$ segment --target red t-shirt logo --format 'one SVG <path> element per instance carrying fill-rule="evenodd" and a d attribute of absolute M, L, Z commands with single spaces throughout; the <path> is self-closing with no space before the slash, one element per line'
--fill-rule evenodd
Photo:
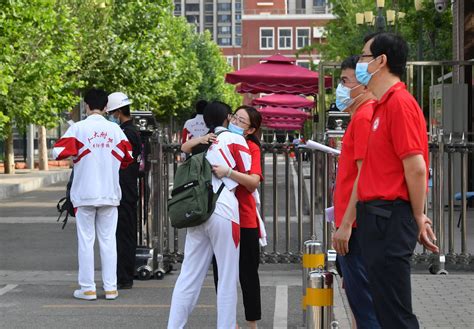
<path fill-rule="evenodd" d="M 380 119 L 378 116 L 374 121 L 373 125 L 372 126 L 372 130 L 375 131 L 378 129 Z"/>

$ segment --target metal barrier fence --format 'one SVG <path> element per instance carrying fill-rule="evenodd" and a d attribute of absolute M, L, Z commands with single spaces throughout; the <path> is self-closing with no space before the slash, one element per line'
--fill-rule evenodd
<path fill-rule="evenodd" d="M 314 196 L 316 183 L 323 180 L 323 176 L 317 174 L 316 159 L 321 155 L 314 151 L 296 148 L 288 140 L 279 144 L 276 140 L 272 143 L 262 143 L 262 168 L 263 174 L 267 179 L 261 183 L 260 189 L 261 203 L 261 214 L 264 219 L 269 237 L 269 242 L 267 246 L 262 248 L 261 261 L 272 263 L 300 263 L 303 252 L 303 242 L 314 236 L 319 238 L 316 203 L 309 196 Z M 157 253 L 163 255 L 165 263 L 182 262 L 184 230 L 178 230 L 171 227 L 168 217 L 166 204 L 170 194 L 173 177 L 182 156 L 180 149 L 180 144 L 168 142 L 167 137 L 158 131 L 151 141 L 152 154 L 151 159 L 150 181 L 151 185 L 150 194 L 149 218 L 153 218 L 152 222 L 145 226 L 151 237 L 142 239 L 142 244 L 155 248 Z M 272 172 L 266 172 L 269 168 Z"/>
<path fill-rule="evenodd" d="M 409 64 L 407 70 L 407 87 L 412 92 L 416 86 L 420 105 L 428 112 L 430 151 L 430 165 L 433 171 L 426 207 L 428 215 L 432 219 L 441 254 L 435 256 L 418 247 L 413 258 L 413 265 L 428 268 L 433 273 L 445 273 L 445 265 L 450 269 L 472 270 L 474 266 L 473 256 L 474 242 L 469 240 L 468 201 L 469 158 L 474 149 L 474 136 L 468 133 L 467 109 L 472 107 L 472 101 L 467 102 L 467 96 L 472 97 L 472 86 L 444 83 L 448 72 L 458 72 L 460 66 L 472 68 L 474 62 L 419 62 Z M 312 150 L 296 148 L 287 137 L 283 143 L 276 141 L 262 144 L 262 168 L 265 179 L 260 185 L 261 215 L 265 222 L 269 237 L 267 246 L 262 248 L 261 261 L 272 263 L 300 263 L 303 252 L 303 242 L 314 237 L 322 243 L 325 252 L 331 249 L 331 237 L 334 229 L 332 223 L 326 223 L 324 209 L 332 204 L 332 195 L 337 169 L 337 157 Z M 143 234 L 142 244 L 153 247 L 156 255 L 163 255 L 163 262 L 156 261 L 161 269 L 168 264 L 182 261 L 184 230 L 179 231 L 171 227 L 167 213 L 167 204 L 174 173 L 181 159 L 180 145 L 169 140 L 168 134 L 158 131 L 151 140 L 150 172 L 147 179 L 150 187 L 147 211 L 149 220 L 143 226 L 152 234 Z M 326 112 L 326 90 L 320 85 L 317 114 L 320 122 L 315 122 L 312 139 L 339 149 L 344 130 L 339 126 L 335 128 L 327 125 L 331 113 Z M 339 63 L 321 63 L 320 76 L 328 75 L 338 76 Z M 460 219 L 460 231 L 454 226 L 457 215 Z M 453 108 L 466 110 L 454 113 Z M 424 106 L 428 98 L 429 106 Z M 460 129 L 460 133 L 455 133 L 455 129 Z M 440 85 L 434 85 L 439 79 Z M 461 192 L 456 198 L 456 191 Z"/>
<path fill-rule="evenodd" d="M 311 150 L 294 148 L 292 144 L 287 141 L 283 143 L 267 143 L 262 145 L 262 169 L 266 180 L 261 184 L 260 191 L 262 204 L 261 211 L 269 234 L 268 245 L 262 249 L 261 259 L 262 263 L 300 263 L 303 252 L 303 242 L 314 236 L 317 240 L 321 241 L 326 251 L 331 248 L 331 236 L 334 229 L 331 223 L 326 222 L 322 205 L 332 204 L 332 194 L 337 166 L 337 157 Z M 469 250 L 467 235 L 467 153 L 474 151 L 474 143 L 453 138 L 441 145 L 442 153 L 448 160 L 448 173 L 447 177 L 449 190 L 448 221 L 444 226 L 442 221 L 444 217 L 439 215 L 440 208 L 438 200 L 441 194 L 442 174 L 437 164 L 441 163 L 438 159 L 440 152 L 440 144 L 430 144 L 433 172 L 433 185 L 429 202 L 430 216 L 433 220 L 441 252 L 440 255 L 444 257 L 447 245 L 446 260 L 450 268 L 471 269 L 472 261 L 472 250 Z M 169 197 L 173 176 L 181 157 L 180 144 L 168 143 L 161 137 L 156 136 L 152 143 L 153 155 L 151 161 L 150 183 L 151 182 L 149 211 L 153 220 L 146 225 L 153 237 L 143 242 L 156 249 L 156 255 L 163 255 L 165 264 L 160 267 L 182 261 L 184 231 L 172 228 L 168 219 L 166 203 Z M 464 182 L 461 189 L 460 225 L 461 231 L 459 243 L 455 238 L 455 218 L 458 212 L 454 202 L 454 172 L 460 172 Z M 434 274 L 444 269 L 442 262 L 422 250 L 414 255 L 413 262 L 428 267 Z M 318 196 L 315 188 L 319 184 L 328 192 Z M 454 162 L 458 157 L 462 167 L 455 169 Z M 447 235 L 443 227 L 447 226 Z"/>

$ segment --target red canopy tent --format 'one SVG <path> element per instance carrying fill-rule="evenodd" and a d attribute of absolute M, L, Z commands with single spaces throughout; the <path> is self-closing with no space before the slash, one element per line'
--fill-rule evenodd
<path fill-rule="evenodd" d="M 261 93 L 294 94 L 301 95 L 315 95 L 318 91 L 319 74 L 315 72 L 294 64 L 294 60 L 278 54 L 264 59 L 263 58 L 261 63 L 253 65 L 231 73 L 226 74 L 225 82 L 235 84 L 239 84 L 236 90 L 240 93 L 252 93 L 254 94 Z M 299 104 L 292 104 L 291 107 L 282 107 L 280 105 L 291 106 L 286 104 L 275 104 L 270 105 L 279 105 L 280 107 L 259 109 L 263 116 L 263 120 L 262 124 L 268 128 L 290 130 L 298 130 L 302 129 L 304 122 L 310 115 L 302 111 L 298 110 Z M 329 88 L 333 85 L 331 77 L 325 77 L 324 82 L 325 87 Z M 290 95 L 281 95 L 275 97 L 286 96 Z"/>
<path fill-rule="evenodd" d="M 316 94 L 318 90 L 319 73 L 315 72 L 294 64 L 294 60 L 278 54 L 267 58 L 263 59 L 261 63 L 253 65 L 231 73 L 226 74 L 226 82 L 234 84 L 240 84 L 236 90 L 241 93 L 284 93 L 309 95 Z M 330 87 L 332 82 L 331 77 L 325 77 L 325 86 Z"/>
<path fill-rule="evenodd" d="M 314 107 L 314 101 L 313 101 L 301 96 L 289 94 L 275 94 L 266 96 L 255 99 L 252 101 L 252 105 L 269 106 L 291 107 L 294 108 L 310 108 Z"/>
<path fill-rule="evenodd" d="M 268 128 L 274 129 L 285 130 L 301 130 L 305 120 L 311 115 L 303 111 L 295 108 L 285 107 L 263 107 L 258 110 L 262 115 L 262 124 Z"/>

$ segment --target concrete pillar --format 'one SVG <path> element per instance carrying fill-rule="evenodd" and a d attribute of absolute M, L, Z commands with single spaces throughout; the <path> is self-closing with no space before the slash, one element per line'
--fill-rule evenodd
<path fill-rule="evenodd" d="M 305 2 L 305 6 L 306 14 L 308 15 L 312 14 L 313 8 L 313 1 L 311 0 L 304 0 Z"/>
<path fill-rule="evenodd" d="M 296 10 L 296 0 L 288 0 L 288 13 L 291 14 L 295 14 Z"/>

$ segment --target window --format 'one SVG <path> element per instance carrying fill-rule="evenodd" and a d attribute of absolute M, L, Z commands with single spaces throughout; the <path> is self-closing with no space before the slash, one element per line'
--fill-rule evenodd
<path fill-rule="evenodd" d="M 235 39 L 235 45 L 237 46 L 241 46 L 241 38 L 240 36 L 236 36 Z"/>
<path fill-rule="evenodd" d="M 213 4 L 205 4 L 205 11 L 208 11 L 212 12 L 213 10 Z"/>
<path fill-rule="evenodd" d="M 213 21 L 213 16 L 207 16 L 206 14 L 205 19 L 205 23 L 211 23 L 212 25 Z"/>
<path fill-rule="evenodd" d="M 274 49 L 274 29 L 272 28 L 260 28 L 260 49 Z"/>
<path fill-rule="evenodd" d="M 236 25 L 235 28 L 235 33 L 240 35 L 241 33 L 242 35 L 242 29 L 241 25 Z"/>
<path fill-rule="evenodd" d="M 310 28 L 297 28 L 296 35 L 297 33 L 297 47 L 295 48 L 299 49 L 307 46 L 310 45 Z"/>
<path fill-rule="evenodd" d="M 227 56 L 226 59 L 228 65 L 233 66 L 233 56 Z"/>
<path fill-rule="evenodd" d="M 186 4 L 185 6 L 185 10 L 188 11 L 197 11 L 198 13 L 199 9 L 199 4 Z"/>
<path fill-rule="evenodd" d="M 278 35 L 279 33 L 278 40 L 278 49 L 292 49 L 292 28 L 278 28 Z"/>
<path fill-rule="evenodd" d="M 242 18 L 241 14 L 236 14 L 235 17 L 236 22 L 240 22 L 241 20 L 241 16 Z"/>
<path fill-rule="evenodd" d="M 181 12 L 181 4 L 175 3 L 174 8 L 175 14 L 180 14 Z"/>
<path fill-rule="evenodd" d="M 188 23 L 195 24 L 199 24 L 199 16 L 197 15 L 187 15 L 186 18 L 188 22 Z"/>
<path fill-rule="evenodd" d="M 236 11 L 240 11 L 242 8 L 242 7 L 240 2 L 236 2 L 235 5 L 235 9 Z"/>
<path fill-rule="evenodd" d="M 318 7 L 322 7 L 326 5 L 326 0 L 313 0 L 313 6 Z"/>
<path fill-rule="evenodd" d="M 221 3 L 217 4 L 217 10 L 220 11 L 231 11 L 231 3 Z"/>
<path fill-rule="evenodd" d="M 310 61 L 308 60 L 297 60 L 296 63 L 296 65 L 309 69 L 310 69 Z"/>
<path fill-rule="evenodd" d="M 205 27 L 205 30 L 209 31 L 209 32 L 211 35 L 212 38 L 213 32 L 213 27 Z"/>
<path fill-rule="evenodd" d="M 231 38 L 218 38 L 217 41 L 218 45 L 223 46 L 230 46 L 231 44 Z"/>
<path fill-rule="evenodd" d="M 218 34 L 230 34 L 231 32 L 231 27 L 229 26 L 219 26 L 218 29 Z"/>
<path fill-rule="evenodd" d="M 218 22 L 223 23 L 230 23 L 231 21 L 231 16 L 229 15 L 218 15 Z"/>

